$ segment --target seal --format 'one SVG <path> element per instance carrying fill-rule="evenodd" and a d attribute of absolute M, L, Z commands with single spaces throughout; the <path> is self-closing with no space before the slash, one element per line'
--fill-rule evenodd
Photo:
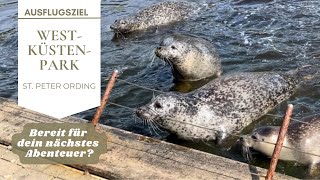
<path fill-rule="evenodd" d="M 163 2 L 152 5 L 144 9 L 133 15 L 130 15 L 121 19 L 116 20 L 109 28 L 118 33 L 128 33 L 134 31 L 146 29 L 152 27 L 169 24 L 169 23 L 176 22 L 186 19 L 199 11 L 199 6 L 195 3 L 188 2 L 182 1 L 166 1 L 168 2 Z"/>
<path fill-rule="evenodd" d="M 214 46 L 207 40 L 202 38 L 189 35 L 174 34 L 165 38 L 155 50 L 155 54 L 169 64 L 171 67 L 174 78 L 179 81 L 196 81 L 210 77 L 214 76 L 218 77 L 222 74 L 222 70 L 221 63 L 219 56 Z"/>
<path fill-rule="evenodd" d="M 196 139 L 215 140 L 219 143 L 231 134 L 242 129 L 262 116 L 281 102 L 290 97 L 299 83 L 299 79 L 296 79 L 299 71 L 294 73 L 260 72 L 247 72 L 224 75 L 213 80 L 204 86 L 194 91 L 184 94 L 174 92 L 166 94 L 162 94 L 152 99 L 150 103 L 137 109 L 136 112 L 137 116 L 154 124 L 158 124 L 163 128 L 185 139 Z"/>
<path fill-rule="evenodd" d="M 283 147 L 280 154 L 279 159 L 286 161 L 295 161 L 309 166 L 309 174 L 313 176 L 317 174 L 317 169 L 319 169 L 320 161 L 320 114 L 315 115 L 309 116 L 302 119 L 301 118 L 301 122 L 294 122 L 289 125 L 287 133 L 285 137 Z M 273 153 L 277 139 L 279 134 L 280 126 L 264 126 L 253 130 L 251 134 L 243 136 L 240 140 L 242 147 L 242 151 L 245 158 L 250 161 L 252 157 L 250 149 L 257 151 L 267 156 L 271 157 Z"/>

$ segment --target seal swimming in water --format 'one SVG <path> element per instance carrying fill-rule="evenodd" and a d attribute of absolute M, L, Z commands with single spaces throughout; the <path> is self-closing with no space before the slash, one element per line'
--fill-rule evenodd
<path fill-rule="evenodd" d="M 113 30 L 117 33 L 127 33 L 138 30 L 141 30 L 161 25 L 165 25 L 174 22 L 180 21 L 185 19 L 196 13 L 200 9 L 198 5 L 194 3 L 183 1 L 166 1 L 168 2 L 163 2 L 152 5 L 138 12 L 137 14 L 128 16 L 124 18 L 115 21 L 109 28 Z"/>
<path fill-rule="evenodd" d="M 280 154 L 279 159 L 286 161 L 294 161 L 298 162 L 302 164 L 309 165 L 309 174 L 314 175 L 320 172 L 315 172 L 320 166 L 320 114 L 316 114 L 302 119 L 303 122 L 294 122 L 289 125 L 287 133 L 285 137 L 283 147 Z M 250 150 L 250 148 L 261 153 L 271 157 L 273 153 L 276 142 L 279 134 L 280 126 L 265 126 L 257 128 L 251 134 L 243 136 L 240 140 L 242 147 L 242 151 L 245 158 L 250 161 L 252 157 Z"/>
<path fill-rule="evenodd" d="M 302 70 L 282 73 L 272 72 L 251 72 L 224 75 L 213 80 L 204 86 L 194 91 L 185 94 L 175 93 L 161 94 L 152 99 L 150 103 L 137 109 L 136 112 L 137 116 L 146 121 L 159 125 L 170 132 L 175 134 L 184 139 L 198 139 L 215 140 L 219 143 L 235 131 L 239 131 L 262 116 L 281 102 L 290 97 L 302 78 Z"/>
<path fill-rule="evenodd" d="M 165 61 L 170 65 L 175 79 L 181 81 L 195 81 L 214 76 L 220 76 L 222 73 L 222 69 L 220 59 L 216 50 L 214 46 L 210 42 L 205 39 L 193 36 L 187 35 L 178 34 L 174 34 L 167 37 L 161 42 L 159 47 L 156 48 L 155 52 L 156 56 L 157 56 Z"/>

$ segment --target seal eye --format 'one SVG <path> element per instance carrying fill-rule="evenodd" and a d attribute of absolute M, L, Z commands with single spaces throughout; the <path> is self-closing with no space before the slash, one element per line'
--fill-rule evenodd
<path fill-rule="evenodd" d="M 157 110 L 158 109 L 162 108 L 161 104 L 159 102 L 155 102 L 154 106 Z"/>
<path fill-rule="evenodd" d="M 173 45 L 172 44 L 171 49 L 178 49 Z"/>
<path fill-rule="evenodd" d="M 257 140 L 257 137 L 254 135 L 253 135 L 250 137 L 254 140 Z"/>

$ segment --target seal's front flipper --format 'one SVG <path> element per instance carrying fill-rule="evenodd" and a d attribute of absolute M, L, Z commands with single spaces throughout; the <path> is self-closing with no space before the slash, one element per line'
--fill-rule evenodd
<path fill-rule="evenodd" d="M 218 145 L 220 145 L 224 143 L 226 139 L 227 135 L 227 133 L 222 131 L 218 131 L 217 133 L 216 131 L 216 138 L 215 143 Z"/>

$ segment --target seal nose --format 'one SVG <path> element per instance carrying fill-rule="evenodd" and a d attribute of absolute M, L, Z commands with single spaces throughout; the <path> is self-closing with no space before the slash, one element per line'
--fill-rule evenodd
<path fill-rule="evenodd" d="M 135 112 L 135 114 L 139 117 L 141 117 L 143 114 L 144 110 L 140 107 L 141 108 L 137 108 Z"/>
<path fill-rule="evenodd" d="M 160 50 L 163 48 L 160 46 L 159 46 L 155 49 Z"/>
<path fill-rule="evenodd" d="M 244 137 L 240 137 L 239 140 L 240 142 L 244 142 Z"/>
<path fill-rule="evenodd" d="M 242 143 L 242 144 L 247 142 L 248 140 L 248 136 L 246 135 L 241 135 L 243 136 L 239 137 L 239 142 Z"/>
<path fill-rule="evenodd" d="M 135 112 L 135 113 L 139 118 L 144 119 L 151 118 L 151 116 L 152 116 L 148 110 L 148 108 L 144 106 L 137 108 Z"/>
<path fill-rule="evenodd" d="M 116 29 L 118 21 L 119 20 L 115 20 L 114 23 L 111 24 L 110 27 L 111 30 L 116 30 L 117 28 Z"/>

